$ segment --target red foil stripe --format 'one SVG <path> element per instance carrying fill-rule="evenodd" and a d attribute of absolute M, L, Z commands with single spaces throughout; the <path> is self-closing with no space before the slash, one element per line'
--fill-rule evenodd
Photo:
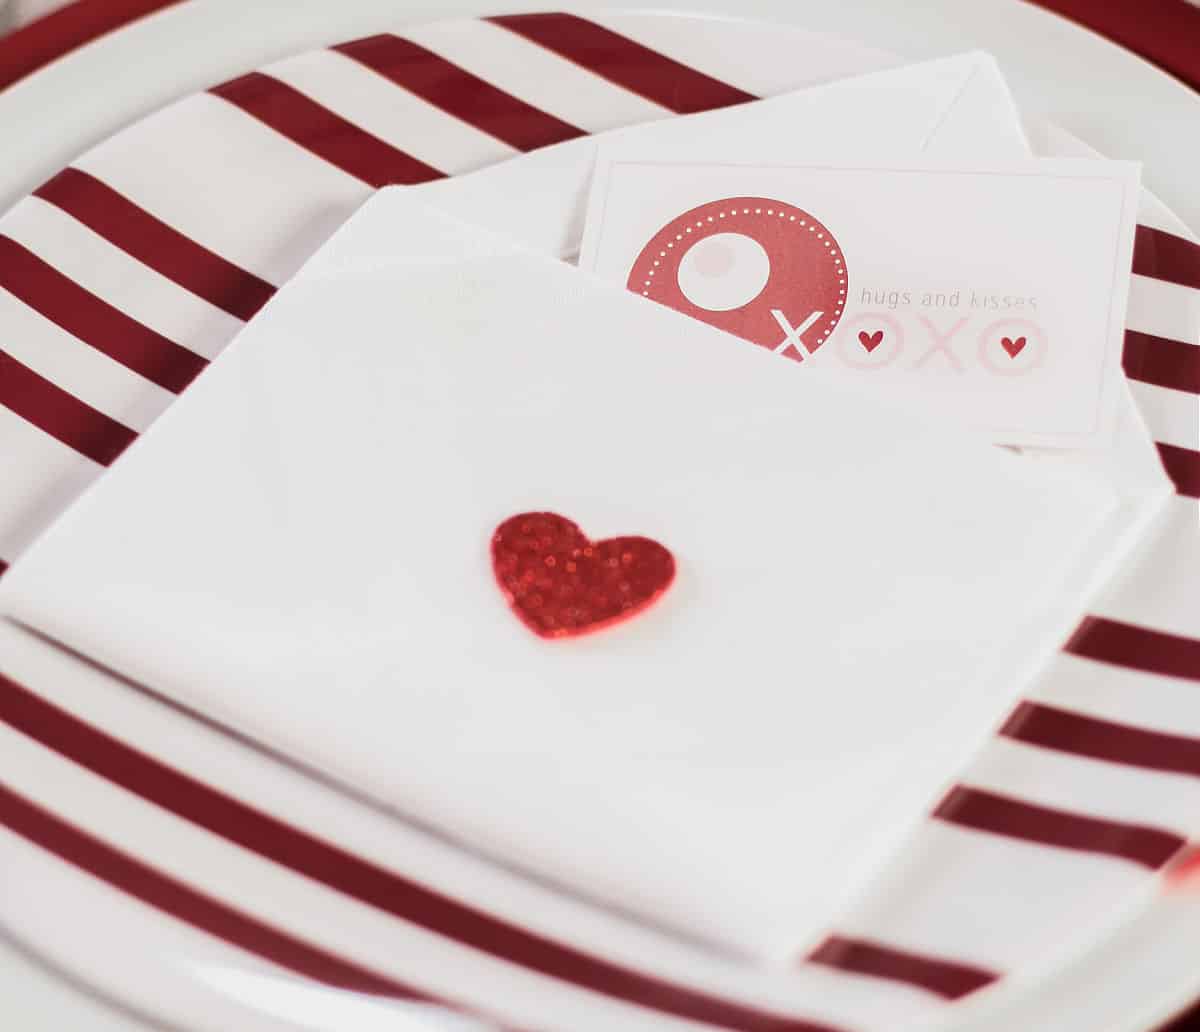
<path fill-rule="evenodd" d="M 719 108 L 758 99 L 753 95 L 718 80 L 586 19 L 566 13 L 532 13 L 492 17 L 488 20 L 624 88 L 677 113 L 692 113 Z"/>
<path fill-rule="evenodd" d="M 21 28 L 0 41 L 0 91 L 79 47 L 162 8 L 174 5 L 181 0 L 78 0 Z"/>
<path fill-rule="evenodd" d="M 1110 856 L 1131 862 L 1155 871 L 1163 867 L 1187 841 L 1175 833 L 1148 826 L 1131 824 L 1044 807 L 988 791 L 960 785 L 951 790 L 933 812 L 932 817 L 955 825 L 1051 847 Z"/>
<path fill-rule="evenodd" d="M 291 86 L 260 72 L 251 73 L 210 89 L 211 93 L 227 101 L 303 148 L 375 188 L 393 184 L 414 184 L 442 178 L 443 173 L 396 148 L 319 104 Z"/>
<path fill-rule="evenodd" d="M 247 321 L 275 294 L 274 286 L 209 250 L 133 203 L 103 182 L 84 171 L 68 167 L 34 191 L 33 195 L 57 207 L 115 246 L 185 289 L 240 320 Z"/>
<path fill-rule="evenodd" d="M 0 351 L 0 404 L 77 452 L 104 466 L 110 465 L 137 436 L 134 431 L 75 397 L 21 364 L 11 356 Z"/>
<path fill-rule="evenodd" d="M 1156 630 L 1146 627 L 1095 616 L 1088 616 L 1081 623 L 1064 647 L 1065 652 L 1085 658 L 1140 670 L 1149 673 L 1200 680 L 1200 640 Z"/>
<path fill-rule="evenodd" d="M 1168 232 L 1139 224 L 1136 228 L 1132 268 L 1133 273 L 1195 288 L 1200 288 L 1200 245 Z M 1196 13 L 1200 18 L 1200 8 Z"/>
<path fill-rule="evenodd" d="M 1129 766 L 1200 777 L 1200 739 L 1154 731 L 1100 719 L 1039 703 L 1024 701 L 1018 705 L 999 732 L 1003 736 L 1031 745 Z"/>
<path fill-rule="evenodd" d="M 906 983 L 929 991 L 950 1000 L 960 999 L 998 980 L 999 974 L 981 968 L 896 949 L 879 943 L 833 935 L 826 939 L 806 959 L 810 962 L 858 974 Z"/>
<path fill-rule="evenodd" d="M 0 234 L 0 287 L 65 331 L 148 380 L 173 393 L 180 393 L 208 365 L 205 359 L 145 326 L 83 288 L 16 241 Z"/>
<path fill-rule="evenodd" d="M 1200 394 L 1200 346 L 1127 329 L 1124 340 L 1123 363 L 1125 374 L 1131 379 L 1161 387 Z"/>
<path fill-rule="evenodd" d="M 1160 442 L 1155 442 L 1161 460 L 1168 476 L 1174 484 L 1177 492 L 1185 497 L 1200 498 L 1200 451 Z"/>
<path fill-rule="evenodd" d="M 1200 91 L 1200 53 L 1195 42 L 1200 38 L 1200 11 L 1184 0 L 1138 0 L 1137 4 L 1104 4 L 1089 0 L 1031 0 L 1037 5 L 1062 15 L 1083 26 L 1103 35 L 1140 55 Z"/>
<path fill-rule="evenodd" d="M 1200 1032 L 1200 1001 L 1186 1011 L 1172 1019 L 1166 1024 L 1158 1027 L 1152 1032 Z"/>
<path fill-rule="evenodd" d="M 0 823 L 63 860 L 156 909 L 205 932 L 303 976 L 340 989 L 395 998 L 430 1001 L 431 997 L 305 942 L 241 912 L 112 847 L 27 800 L 4 786 L 0 786 Z"/>
<path fill-rule="evenodd" d="M 824 1026 L 757 1009 L 633 971 L 545 937 L 461 903 L 356 856 L 219 791 L 96 729 L 0 674 L 0 720 L 54 752 L 151 803 L 218 836 L 367 905 L 507 961 L 601 994 L 696 1022 L 755 1032 L 832 1032 Z"/>
<path fill-rule="evenodd" d="M 583 131 L 521 100 L 411 41 L 389 34 L 383 34 L 336 46 L 334 50 L 364 65 L 390 81 L 453 116 L 521 151 L 526 151 L 586 135 Z"/>

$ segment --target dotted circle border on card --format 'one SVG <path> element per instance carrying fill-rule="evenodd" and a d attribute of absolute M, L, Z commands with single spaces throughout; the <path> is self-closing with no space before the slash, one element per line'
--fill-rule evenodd
<path fill-rule="evenodd" d="M 698 205 L 670 220 L 644 246 L 630 271 L 627 283 L 629 289 L 651 300 L 662 300 L 656 289 L 660 282 L 668 282 L 661 274 L 664 262 L 674 258 L 676 270 L 684 254 L 697 242 L 717 233 L 738 232 L 738 224 L 744 225 L 749 220 L 778 220 L 801 233 L 814 234 L 814 240 L 821 240 L 836 279 L 838 294 L 833 314 L 823 325 L 810 351 L 814 350 L 831 338 L 845 311 L 848 287 L 848 276 L 844 251 L 828 227 L 810 213 L 791 203 L 763 197 L 730 197 Z M 747 236 L 761 244 L 762 240 L 751 231 Z M 740 308 L 754 303 L 756 296 Z M 775 258 L 767 249 L 773 265 Z M 677 256 L 670 253 L 678 248 Z"/>

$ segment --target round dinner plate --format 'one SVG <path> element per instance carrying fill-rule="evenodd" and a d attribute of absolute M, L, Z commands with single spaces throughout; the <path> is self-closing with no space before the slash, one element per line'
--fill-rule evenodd
<path fill-rule="evenodd" d="M 1150 196 L 1143 201 L 1127 363 L 1133 389 L 1179 489 L 1164 532 L 1141 562 L 1142 578 L 1093 614 L 978 763 L 941 804 L 891 874 L 795 971 L 751 972 L 492 867 L 297 771 L 8 625 L 0 626 L 0 867 L 0 922 L 30 948 L 151 1021 L 187 1028 L 475 1027 L 477 1017 L 509 1027 L 859 1029 L 1013 1020 L 1007 987 L 1027 989 L 1112 934 L 1110 963 L 1155 920 L 1173 921 L 1193 903 L 1184 890 L 1164 905 L 1164 873 L 1199 830 L 1200 722 L 1197 589 L 1180 583 L 1176 568 L 1195 561 L 1195 346 L 1200 325 L 1200 256 L 1180 221 Z M 387 72 L 364 66 L 353 46 L 305 53 L 179 102 L 115 134 L 93 150 L 31 147 L 5 188 L 38 187 L 0 221 L 3 268 L 0 446 L 11 461 L 0 499 L 0 558 L 11 558 L 131 441 L 376 185 L 471 169 L 576 134 L 746 99 L 897 63 L 887 52 L 802 30 L 750 22 L 616 12 L 397 26 Z M 39 88 L 149 31 L 160 32 L 158 54 L 198 10 L 233 13 L 218 2 L 170 9 L 48 69 L 0 97 L 30 123 Z M 1186 983 L 1166 956 L 1132 986 L 1103 985 L 1084 1002 L 1146 1022 L 1145 999 L 1177 1006 Z M 361 3 L 306 29 L 326 44 L 384 28 L 380 5 Z M 293 48 L 233 17 L 200 37 L 239 47 L 270 37 L 274 55 Z M 261 55 L 215 76 L 184 67 L 158 98 L 253 67 Z M 1181 104 L 1176 85 L 1134 61 L 1148 97 L 1163 89 L 1200 125 L 1200 109 Z M 1086 154 L 1086 145 L 1039 123 L 1039 144 Z M 1052 1028 L 1091 1028 L 1064 1000 Z M 1165 136 L 1141 107 L 1137 132 Z M 1066 24 L 1036 12 L 1050 37 Z"/>

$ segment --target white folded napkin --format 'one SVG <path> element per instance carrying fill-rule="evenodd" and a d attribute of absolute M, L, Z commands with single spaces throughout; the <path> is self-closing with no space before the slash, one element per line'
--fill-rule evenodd
<path fill-rule="evenodd" d="M 582 149 L 568 160 L 528 159 L 448 185 L 384 191 L 365 206 L 155 426 L 3 578 L 0 609 L 191 708 L 509 864 L 665 927 L 760 958 L 785 959 L 818 935 L 1001 716 L 1026 675 L 1058 644 L 1162 496 L 1163 479 L 1132 408 L 1110 452 L 1025 458 L 913 414 L 595 279 L 547 255 L 572 250 Z M 587 636 L 543 639 L 516 617 L 493 571 L 492 533 L 514 514 L 558 512 L 595 539 L 641 534 L 671 551 L 676 578 L 643 612 Z M 822 88 L 823 102 L 798 93 L 745 137 L 772 138 L 782 116 L 798 138 L 817 139 L 854 114 L 883 131 L 925 97 L 893 144 L 921 148 L 969 94 L 994 113 L 1005 109 L 986 61 L 975 56 Z M 534 250 L 426 205 L 429 197 L 460 214 L 524 228 Z M 655 127 L 682 136 L 740 122 L 723 112 Z M 964 147 L 981 134 L 965 119 Z"/>
<path fill-rule="evenodd" d="M 1003 713 L 1019 675 L 1053 648 L 1077 616 L 1090 571 L 1111 548 L 1120 492 L 1104 477 L 1014 455 L 897 412 L 710 328 L 426 208 L 413 193 L 389 192 L 370 204 L 127 456 L 4 579 L 6 610 L 95 658 L 493 855 L 641 916 L 761 956 L 784 956 L 815 935 L 946 779 L 961 754 Z M 645 534 L 672 550 L 679 575 L 657 604 L 621 625 L 585 637 L 546 641 L 518 622 L 498 588 L 488 555 L 491 534 L 508 516 L 536 509 L 562 513 L 593 536 Z M 392 260 L 348 276 L 340 259 L 384 231 L 394 240 Z"/>

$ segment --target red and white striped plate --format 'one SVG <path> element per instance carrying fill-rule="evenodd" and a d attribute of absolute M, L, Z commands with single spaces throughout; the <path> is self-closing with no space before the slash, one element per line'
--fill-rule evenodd
<path fill-rule="evenodd" d="M 1200 833 L 1200 442 L 1200 248 L 1162 206 L 1147 196 L 1138 234 L 1124 367 L 1178 494 L 1158 533 L 1127 578 L 1100 602 L 953 790 L 937 803 L 899 864 L 802 964 L 788 971 L 753 971 L 567 898 L 475 859 L 25 634 L 0 626 L 0 922 L 138 1011 L 193 1029 L 406 1028 L 399 1021 L 480 1017 L 507 1028 L 876 1030 L 951 1020 L 969 996 L 1038 974 L 1095 939 L 1160 887 L 1162 873 Z M 597 17 L 539 14 L 425 25 L 292 57 L 178 102 L 90 150 L 0 220 L 0 560 L 11 560 L 167 406 L 374 187 L 451 175 L 586 132 L 709 108 L 895 62 L 887 55 L 773 26 L 631 14 Z"/>

